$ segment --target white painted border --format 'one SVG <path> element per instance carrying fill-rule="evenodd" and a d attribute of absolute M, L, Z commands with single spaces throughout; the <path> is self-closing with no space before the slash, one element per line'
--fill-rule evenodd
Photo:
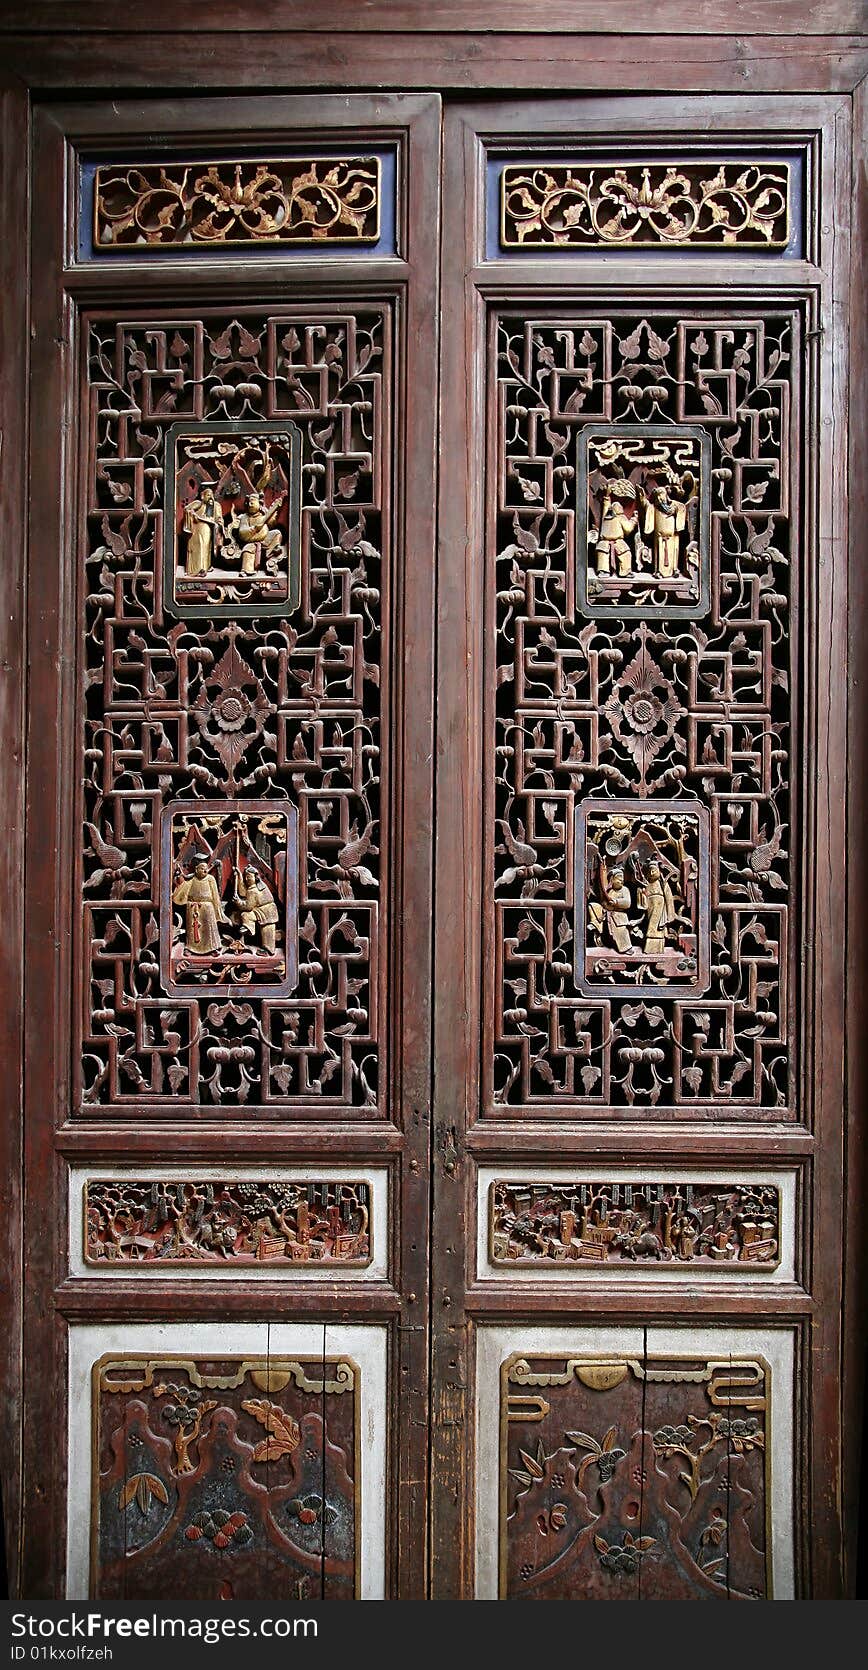
<path fill-rule="evenodd" d="M 197 1165 L 176 1166 L 170 1161 L 160 1166 L 69 1166 L 69 1267 L 71 1276 L 102 1280 L 120 1277 L 144 1281 L 169 1275 L 175 1281 L 215 1279 L 221 1281 L 290 1281 L 314 1279 L 356 1283 L 386 1280 L 388 1274 L 389 1206 L 388 1171 L 386 1167 L 309 1165 L 305 1166 L 234 1165 L 203 1160 Z M 193 1182 L 209 1177 L 220 1180 L 295 1182 L 367 1182 L 371 1191 L 371 1262 L 365 1267 L 343 1267 L 333 1263 L 249 1264 L 234 1266 L 229 1262 L 183 1265 L 176 1262 L 131 1263 L 113 1267 L 87 1264 L 84 1257 L 84 1181 L 146 1181 Z"/>
<path fill-rule="evenodd" d="M 479 1166 L 477 1177 L 477 1279 L 509 1283 L 569 1282 L 574 1285 L 591 1286 L 605 1276 L 629 1282 L 636 1278 L 665 1284 L 677 1281 L 695 1287 L 708 1282 L 737 1281 L 739 1286 L 789 1283 L 795 1281 L 796 1168 L 721 1166 L 712 1169 L 674 1164 L 664 1167 L 638 1164 L 628 1168 L 607 1165 L 604 1158 L 597 1166 L 550 1167 L 506 1164 Z M 776 1269 L 765 1270 L 747 1263 L 711 1268 L 673 1262 L 643 1262 L 634 1266 L 619 1265 L 563 1264 L 551 1260 L 532 1266 L 493 1263 L 489 1248 L 489 1188 L 497 1180 L 533 1183 L 611 1182 L 722 1182 L 737 1184 L 773 1183 L 780 1190 L 780 1261 Z"/>
<path fill-rule="evenodd" d="M 350 1325 L 314 1323 L 184 1323 L 71 1324 L 69 1328 L 69 1392 L 67 1526 L 67 1599 L 79 1601 L 89 1598 L 92 1443 L 92 1366 L 108 1353 L 120 1356 L 133 1353 L 221 1356 L 289 1355 L 350 1357 L 359 1369 L 359 1452 L 356 1461 L 360 1483 L 360 1598 L 384 1599 L 386 1550 L 387 1328 L 381 1324 Z"/>
<path fill-rule="evenodd" d="M 501 1364 L 516 1351 L 528 1356 L 548 1352 L 562 1355 L 625 1353 L 642 1356 L 644 1328 L 489 1326 L 479 1326 L 477 1338 L 476 1513 L 476 1599 L 498 1599 L 500 1392 Z M 755 1327 L 691 1327 L 648 1328 L 647 1347 L 649 1354 L 712 1357 L 759 1355 L 768 1362 L 771 1373 L 770 1420 L 771 1451 L 771 1496 L 770 1513 L 773 1599 L 794 1598 L 794 1390 L 795 1330 Z"/>

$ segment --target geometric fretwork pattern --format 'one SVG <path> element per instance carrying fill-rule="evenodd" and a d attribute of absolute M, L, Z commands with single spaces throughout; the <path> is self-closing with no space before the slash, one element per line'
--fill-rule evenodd
<path fill-rule="evenodd" d="M 383 587 L 388 570 L 388 447 L 391 382 L 391 320 L 381 308 L 358 313 L 288 308 L 280 312 L 91 322 L 87 364 L 89 384 L 88 529 L 83 608 L 85 686 L 81 1101 L 86 1107 L 147 1105 L 156 1112 L 292 1103 L 297 1109 L 376 1109 L 378 1093 L 378 981 L 382 970 L 380 680 L 385 677 Z M 166 429 L 179 421 L 291 422 L 301 433 L 300 603 L 286 618 L 177 620 L 166 612 L 161 561 Z M 161 817 L 174 801 L 200 801 L 205 815 L 226 800 L 291 802 L 298 808 L 298 979 L 290 998 L 167 996 L 159 966 L 160 881 L 158 847 Z"/>
<path fill-rule="evenodd" d="M 653 315 L 613 312 L 543 319 L 501 318 L 491 385 L 497 436 L 493 475 L 496 494 L 496 671 L 494 825 L 490 833 L 494 878 L 492 975 L 488 1010 L 493 1044 L 486 1099 L 488 1112 L 588 1112 L 651 1106 L 663 1117 L 690 1116 L 725 1102 L 734 1112 L 786 1116 L 793 1070 L 787 1039 L 791 870 L 790 721 L 795 652 L 788 633 L 798 565 L 791 488 L 798 337 L 793 316 Z M 576 550 L 578 432 L 584 424 L 703 430 L 710 438 L 710 598 L 701 619 L 668 618 L 664 603 L 653 619 L 588 619 L 581 613 Z M 630 995 L 590 997 L 576 983 L 576 878 L 586 873 L 574 854 L 576 815 L 584 801 L 629 803 L 633 798 L 707 812 L 709 828 L 708 984 L 701 997 L 666 994 L 665 984 Z M 679 927 L 668 904 L 652 925 L 643 865 L 622 877 L 625 938 L 640 947 Z M 653 515 L 640 504 L 634 511 L 640 535 L 654 542 Z M 621 530 L 633 557 L 637 548 L 628 517 Z M 600 939 L 619 921 L 602 913 Z"/>

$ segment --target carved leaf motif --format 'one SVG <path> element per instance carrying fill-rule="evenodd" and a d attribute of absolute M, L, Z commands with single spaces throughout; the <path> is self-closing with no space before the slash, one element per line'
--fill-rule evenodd
<path fill-rule="evenodd" d="M 119 1496 L 119 1506 L 125 1510 L 134 1500 L 142 1517 L 148 1517 L 152 1497 L 164 1504 L 168 1504 L 168 1495 L 165 1485 L 157 1476 L 151 1473 L 139 1473 L 131 1476 L 122 1487 Z"/>
<path fill-rule="evenodd" d="M 255 1447 L 252 1459 L 257 1462 L 275 1461 L 294 1452 L 300 1443 L 301 1433 L 298 1423 L 276 1405 L 266 1400 L 251 1399 L 242 1401 L 241 1407 L 265 1427 L 269 1435 Z"/>

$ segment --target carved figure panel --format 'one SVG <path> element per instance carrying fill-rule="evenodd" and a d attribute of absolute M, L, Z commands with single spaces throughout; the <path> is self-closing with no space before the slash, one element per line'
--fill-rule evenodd
<path fill-rule="evenodd" d="M 637 801 L 582 801 L 577 812 L 576 864 L 577 928 L 577 985 L 581 991 L 628 995 L 643 987 L 664 988 L 672 997 L 702 992 L 708 984 L 710 959 L 708 893 L 708 814 L 705 807 L 686 801 Z"/>
<path fill-rule="evenodd" d="M 757 1117 L 792 1117 L 794 1070 L 789 1021 L 792 806 L 789 760 L 798 648 L 789 624 L 800 581 L 793 523 L 800 318 L 779 312 L 723 317 L 697 308 L 648 316 L 625 310 L 494 317 L 491 338 L 492 461 L 490 697 L 493 774 L 489 835 L 493 891 L 484 975 L 492 1046 L 484 1091 L 484 1114 L 590 1112 L 651 1106 L 665 1118 L 727 1105 Z M 610 579 L 618 579 L 619 539 L 628 547 L 627 604 L 589 595 L 588 521 L 600 534 L 611 469 L 620 481 L 621 534 L 608 525 Z M 663 456 L 678 482 L 674 533 L 657 527 L 652 476 Z M 660 561 L 701 594 L 690 606 L 654 589 L 654 548 L 659 535 Z M 643 566 L 649 590 L 639 590 L 637 548 L 643 520 Z M 704 517 L 708 516 L 708 592 L 704 594 Z M 576 476 L 582 460 L 591 461 L 583 487 Z"/>
<path fill-rule="evenodd" d="M 379 1012 L 385 969 L 380 871 L 383 770 L 379 691 L 388 674 L 391 462 L 392 333 L 388 311 L 287 310 L 119 321 L 95 316 L 86 334 L 89 413 L 87 548 L 81 597 L 85 703 L 83 730 L 82 1107 L 144 1103 L 170 1114 L 187 1104 L 265 1106 L 290 1102 L 313 1114 L 326 1103 L 376 1111 L 380 1080 Z M 187 579 L 189 491 L 202 503 L 206 464 L 224 526 L 241 554 L 219 602 L 179 619 L 164 559 L 164 536 L 176 539 Z M 238 591 L 247 546 L 256 547 L 250 582 L 270 569 L 291 594 L 278 613 L 252 614 Z M 189 861 L 204 841 L 207 875 L 219 881 L 215 920 L 197 946 Z M 247 482 L 277 516 L 261 540 L 247 540 L 237 523 L 251 512 Z M 279 917 L 271 923 L 269 900 L 243 911 L 234 869 L 252 869 Z M 296 609 L 288 512 L 295 479 L 301 496 Z M 221 474 L 224 443 L 234 480 Z"/>
<path fill-rule="evenodd" d="M 297 980 L 297 813 L 293 806 L 278 809 L 271 801 L 212 803 L 190 801 L 170 804 L 162 815 L 162 865 L 161 963 L 165 990 L 184 996 L 204 989 L 223 995 L 235 995 L 249 986 L 264 995 L 282 995 L 292 990 Z"/>
<path fill-rule="evenodd" d="M 366 1266 L 371 1260 L 370 1190 L 366 1182 L 284 1182 L 230 1181 L 206 1178 L 195 1182 L 104 1180 L 88 1180 L 84 1186 L 85 1262 L 107 1269 L 136 1264 L 162 1263 L 213 1266 L 268 1263 Z"/>
<path fill-rule="evenodd" d="M 711 443 L 707 433 L 696 426 L 681 426 L 676 430 L 651 425 L 586 427 L 579 432 L 577 552 L 583 612 L 593 617 L 656 619 L 663 615 L 687 617 L 703 615 L 709 607 L 710 479 Z"/>
<path fill-rule="evenodd" d="M 737 1266 L 773 1270 L 780 1261 L 780 1199 L 774 1184 L 613 1182 L 517 1183 L 494 1181 L 489 1190 L 489 1231 L 492 1262 L 507 1265 L 580 1264 L 596 1270 L 615 1265 L 621 1270 L 656 1264 L 686 1265 L 692 1268 Z"/>
<path fill-rule="evenodd" d="M 301 432 L 295 424 L 254 425 L 227 422 L 220 424 L 172 425 L 166 436 L 165 482 L 169 514 L 165 521 L 165 605 L 177 615 L 225 618 L 293 613 L 299 602 Z"/>
<path fill-rule="evenodd" d="M 356 1369 L 349 1361 L 269 1359 L 211 1361 L 133 1357 L 105 1359 L 94 1368 L 93 1572 L 91 1594 L 98 1599 L 158 1599 L 170 1594 L 198 1601 L 355 1598 L 358 1545 L 356 1490 L 358 1451 Z"/>
<path fill-rule="evenodd" d="M 789 239 L 790 170 L 787 162 L 687 160 L 677 163 L 654 162 L 592 163 L 578 161 L 567 164 L 522 164 L 505 166 L 501 178 L 501 241 L 503 248 L 586 247 L 657 247 L 702 246 L 785 250 Z"/>
<path fill-rule="evenodd" d="M 772 1599 L 767 1513 L 769 1506 L 768 1453 L 769 1371 L 762 1360 L 665 1359 L 648 1356 L 644 1361 L 630 1358 L 513 1358 L 503 1366 L 501 1392 L 501 1597 L 511 1599 Z"/>
<path fill-rule="evenodd" d="M 94 207 L 94 246 L 101 251 L 127 252 L 141 246 L 189 250 L 241 244 L 375 244 L 379 237 L 381 202 L 381 165 L 377 157 L 340 157 L 312 159 L 256 160 L 99 166 L 96 171 Z"/>

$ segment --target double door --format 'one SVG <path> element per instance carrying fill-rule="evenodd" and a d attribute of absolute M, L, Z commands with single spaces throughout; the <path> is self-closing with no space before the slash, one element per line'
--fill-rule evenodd
<path fill-rule="evenodd" d="M 23 1335 L 5 1343 L 24 1395 L 22 1593 L 102 1598 L 767 1598 L 835 1592 L 842 1535 L 830 1481 L 840 1460 L 843 1109 L 846 363 L 844 358 L 843 99 L 587 100 L 442 105 L 435 95 L 44 104 L 35 121 L 30 390 L 29 673 Z"/>

